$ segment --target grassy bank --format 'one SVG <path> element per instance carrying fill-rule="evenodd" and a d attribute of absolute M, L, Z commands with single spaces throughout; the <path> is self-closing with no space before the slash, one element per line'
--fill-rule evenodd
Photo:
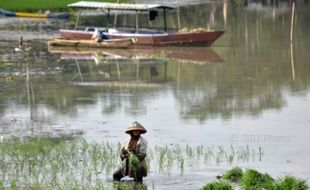
<path fill-rule="evenodd" d="M 3 1 L 5 0 L 1 1 L 0 2 L 0 8 L 6 9 L 12 11 L 24 11 L 35 12 L 41 10 L 61 11 L 66 11 L 68 10 L 67 5 L 71 3 L 77 2 L 79 0 L 11 0 Z M 92 1 L 111 2 L 117 2 L 117 0 L 93 0 Z M 124 2 L 127 0 L 119 0 L 119 2 Z M 84 0 L 87 1 L 91 1 L 91 0 Z"/>

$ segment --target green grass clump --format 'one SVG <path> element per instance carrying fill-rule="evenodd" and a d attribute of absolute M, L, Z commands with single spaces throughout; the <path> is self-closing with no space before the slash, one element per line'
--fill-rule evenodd
<path fill-rule="evenodd" d="M 241 181 L 239 180 L 241 180 L 243 176 L 243 172 L 241 168 L 240 167 L 236 167 L 224 173 L 223 178 L 224 179 L 228 180 L 232 182 L 236 182 L 237 183 Z"/>
<path fill-rule="evenodd" d="M 275 182 L 273 178 L 268 174 L 263 174 L 253 169 L 248 169 L 244 174 L 241 181 L 241 185 L 242 189 L 247 190 L 251 190 L 266 189 L 270 190 L 273 189 L 274 183 Z"/>
<path fill-rule="evenodd" d="M 309 188 L 305 180 L 294 178 L 296 177 L 290 176 L 286 176 L 278 180 L 275 186 L 274 190 L 308 190 Z"/>
<path fill-rule="evenodd" d="M 213 182 L 206 185 L 199 190 L 231 190 L 233 189 L 231 185 L 230 184 L 226 182 L 221 181 L 219 182 Z"/>
<path fill-rule="evenodd" d="M 242 168 L 237 167 L 227 171 L 223 176 L 223 179 L 227 180 L 230 182 L 237 182 L 238 189 L 245 190 L 308 190 L 309 186 L 305 180 L 296 178 L 292 176 L 285 176 L 282 178 L 276 180 L 272 178 L 269 174 L 265 173 L 265 174 L 259 172 L 253 169 L 247 169 L 245 173 L 243 173 Z M 220 182 L 213 182 L 204 186 L 199 190 L 220 190 L 233 189 L 229 182 L 218 181 Z"/>

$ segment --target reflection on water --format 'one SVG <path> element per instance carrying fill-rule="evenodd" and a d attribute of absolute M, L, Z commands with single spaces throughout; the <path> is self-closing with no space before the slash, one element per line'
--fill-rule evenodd
<path fill-rule="evenodd" d="M 57 53 L 61 54 L 60 58 L 64 60 L 93 60 L 97 64 L 108 60 L 113 61 L 120 59 L 143 60 L 145 61 L 153 59 L 160 60 L 164 59 L 175 60 L 182 62 L 195 63 L 200 64 L 204 64 L 224 61 L 212 48 L 206 47 L 158 47 L 143 49 L 95 49 L 64 47 L 57 47 L 49 46 L 49 53 Z"/>
<path fill-rule="evenodd" d="M 289 3 L 276 7 L 267 6 L 274 14 L 270 15 L 270 11 L 262 11 L 265 6 L 253 9 L 252 4 L 245 7 L 229 2 L 225 6 L 217 3 L 212 20 L 208 11 L 213 8 L 208 4 L 180 7 L 181 27 L 193 28 L 201 26 L 206 27 L 212 22 L 212 28 L 226 27 L 226 34 L 216 42 L 212 48 L 173 48 L 130 50 L 78 50 L 48 49 L 45 40 L 35 40 L 31 37 L 24 36 L 26 46 L 31 46 L 32 50 L 28 52 L 14 52 L 17 41 L 0 40 L 0 126 L 1 136 L 25 136 L 41 134 L 67 133 L 71 135 L 79 135 L 89 140 L 119 142 L 125 137 L 123 131 L 132 120 L 140 120 L 148 129 L 147 138 L 152 146 L 159 144 L 184 143 L 213 145 L 226 144 L 262 146 L 265 154 L 264 162 L 246 165 L 252 167 L 260 167 L 275 174 L 290 173 L 309 178 L 310 173 L 303 168 L 310 165 L 308 160 L 309 154 L 306 145 L 310 143 L 307 135 L 309 131 L 309 93 L 310 69 L 308 48 L 310 44 L 309 4 L 298 4 L 296 10 L 297 15 L 294 30 L 294 42 L 290 43 L 290 21 L 291 16 Z M 177 26 L 177 21 L 174 11 L 171 15 L 169 22 Z"/>

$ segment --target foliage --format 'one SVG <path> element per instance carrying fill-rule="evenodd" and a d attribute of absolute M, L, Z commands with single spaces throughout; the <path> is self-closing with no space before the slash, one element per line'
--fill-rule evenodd
<path fill-rule="evenodd" d="M 234 0 L 234 2 L 238 5 L 243 5 L 244 4 L 244 0 Z"/>
<path fill-rule="evenodd" d="M 50 10 L 65 10 L 69 9 L 67 7 L 68 4 L 76 2 L 76 0 L 10 0 L 8 1 L 0 1 L 0 6 L 1 8 L 13 11 L 34 11 L 45 10 L 49 9 Z M 115 0 L 98 0 L 96 1 L 109 2 L 118 2 Z M 120 0 L 120 2 L 125 2 L 124 0 Z M 84 0 L 87 1 L 92 1 L 90 0 Z"/>
<path fill-rule="evenodd" d="M 231 190 L 233 189 L 231 185 L 230 184 L 226 182 L 221 181 L 219 182 L 213 182 L 206 185 L 199 190 Z"/>
<path fill-rule="evenodd" d="M 290 176 L 286 176 L 280 179 L 276 182 L 274 190 L 308 190 L 309 188 L 305 180 L 294 178 L 296 177 Z"/>
<path fill-rule="evenodd" d="M 224 179 L 228 180 L 232 182 L 240 182 L 240 180 L 241 180 L 243 176 L 243 172 L 241 168 L 240 167 L 236 167 L 232 169 L 227 171 L 227 172 L 224 173 L 223 178 Z"/>
<path fill-rule="evenodd" d="M 268 174 L 263 174 L 253 169 L 247 169 L 243 176 L 241 181 L 241 185 L 242 189 L 247 190 L 266 189 L 272 189 L 274 184 L 274 179 Z"/>

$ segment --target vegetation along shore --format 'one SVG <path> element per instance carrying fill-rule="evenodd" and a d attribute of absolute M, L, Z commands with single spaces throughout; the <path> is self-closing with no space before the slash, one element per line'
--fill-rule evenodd
<path fill-rule="evenodd" d="M 68 7 L 67 6 L 68 4 L 76 2 L 78 0 L 10 0 L 8 1 L 0 1 L 0 8 L 5 9 L 12 11 L 22 11 L 33 12 L 49 10 L 52 11 L 68 11 Z M 95 1 L 102 2 L 124 2 L 127 0 L 97 0 Z M 87 1 L 92 1 L 90 0 L 84 0 Z"/>

